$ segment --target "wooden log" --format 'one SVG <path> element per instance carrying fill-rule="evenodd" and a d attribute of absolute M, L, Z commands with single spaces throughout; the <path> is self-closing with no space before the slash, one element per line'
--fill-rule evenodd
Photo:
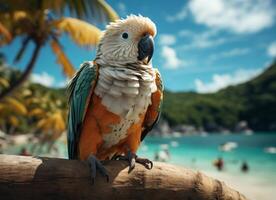
<path fill-rule="evenodd" d="M 66 199 L 70 200 L 105 199 L 161 199 L 202 200 L 246 200 L 246 198 L 238 192 L 228 187 L 222 182 L 211 178 L 199 172 L 184 168 L 164 163 L 155 162 L 152 170 L 148 170 L 138 164 L 132 172 L 128 175 L 128 170 L 127 163 L 123 161 L 107 161 L 104 164 L 110 176 L 110 181 L 107 183 L 105 179 L 98 173 L 93 186 L 90 178 L 89 167 L 87 163 L 83 161 L 61 159 L 40 157 L 31 157 L 7 155 L 0 155 L 0 200 L 9 200 L 18 199 L 23 200 Z"/>

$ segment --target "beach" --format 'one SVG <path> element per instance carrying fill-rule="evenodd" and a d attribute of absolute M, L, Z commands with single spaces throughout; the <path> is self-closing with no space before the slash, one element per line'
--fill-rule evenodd
<path fill-rule="evenodd" d="M 238 174 L 234 175 L 230 173 L 223 173 L 212 171 L 206 171 L 202 170 L 205 174 L 212 177 L 222 181 L 229 186 L 234 189 L 245 195 L 248 199 L 253 200 L 269 200 L 276 199 L 276 190 L 275 192 L 276 184 L 276 180 L 268 177 L 256 176 L 252 174 Z"/>

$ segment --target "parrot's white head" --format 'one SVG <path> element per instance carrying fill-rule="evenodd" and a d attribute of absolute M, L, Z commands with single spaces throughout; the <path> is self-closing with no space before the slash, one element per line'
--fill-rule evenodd
<path fill-rule="evenodd" d="M 97 59 L 104 61 L 104 63 L 118 63 L 120 66 L 130 64 L 140 64 L 147 65 L 150 63 L 153 53 L 154 47 L 154 43 L 153 39 L 156 34 L 156 26 L 149 18 L 141 16 L 131 15 L 124 19 L 118 20 L 107 25 L 106 30 L 103 34 L 99 43 L 97 51 Z"/>

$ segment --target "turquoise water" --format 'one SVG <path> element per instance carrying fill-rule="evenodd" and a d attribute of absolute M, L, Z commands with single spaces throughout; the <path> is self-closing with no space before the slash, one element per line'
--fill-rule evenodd
<path fill-rule="evenodd" d="M 205 136 L 184 136 L 176 138 L 170 137 L 165 138 L 161 137 L 148 137 L 142 145 L 138 153 L 153 160 L 155 152 L 160 151 L 165 144 L 167 145 L 170 153 L 170 158 L 169 162 L 191 168 L 195 169 L 208 171 L 217 169 L 212 165 L 213 161 L 219 157 L 223 158 L 225 166 L 224 171 L 232 173 L 240 173 L 240 168 L 243 161 L 247 162 L 249 166 L 249 170 L 250 174 L 256 173 L 261 176 L 268 176 L 271 180 L 273 179 L 276 183 L 276 154 L 265 153 L 264 149 L 268 147 L 276 147 L 276 134 L 256 134 L 252 135 L 234 134 L 229 135 L 213 134 Z M 225 142 L 236 142 L 238 147 L 229 152 L 221 152 L 218 147 Z"/>

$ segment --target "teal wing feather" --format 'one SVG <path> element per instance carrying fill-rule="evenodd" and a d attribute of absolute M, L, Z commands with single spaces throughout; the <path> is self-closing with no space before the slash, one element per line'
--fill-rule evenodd
<path fill-rule="evenodd" d="M 82 123 L 84 119 L 86 111 L 89 101 L 94 89 L 97 80 L 98 72 L 98 67 L 91 62 L 84 62 L 79 70 L 75 75 L 70 82 L 68 87 L 69 97 L 69 104 L 68 127 L 68 138 L 67 136 L 68 144 L 68 153 L 69 159 L 78 159 L 78 144 L 81 132 Z"/>

